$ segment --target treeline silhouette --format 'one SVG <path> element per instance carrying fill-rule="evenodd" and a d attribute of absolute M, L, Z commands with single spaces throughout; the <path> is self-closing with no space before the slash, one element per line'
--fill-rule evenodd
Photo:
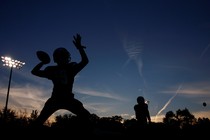
<path fill-rule="evenodd" d="M 100 117 L 93 113 L 91 119 L 91 124 L 84 124 L 78 119 L 76 115 L 70 114 L 59 115 L 55 117 L 55 121 L 53 122 L 46 121 L 44 126 L 36 130 L 37 135 L 39 131 L 43 133 L 46 132 L 53 132 L 59 130 L 68 130 L 68 135 L 80 134 L 80 136 L 84 134 L 87 135 L 101 136 L 106 137 L 106 136 L 113 137 L 115 136 L 120 137 L 138 137 L 139 135 L 148 137 L 146 138 L 158 137 L 160 138 L 166 135 L 170 135 L 174 137 L 179 138 L 186 136 L 195 136 L 200 138 L 209 136 L 210 128 L 210 122 L 209 118 L 197 118 L 192 114 L 190 112 L 187 108 L 179 109 L 175 112 L 169 110 L 165 115 L 162 122 L 152 122 L 147 125 L 143 127 L 138 124 L 135 118 L 129 119 L 124 119 L 122 116 Z M 29 132 L 25 130 L 33 130 L 35 128 L 31 129 L 30 125 L 37 117 L 39 112 L 36 110 L 32 111 L 29 116 L 25 113 L 21 113 L 11 109 L 7 109 L 5 118 L 5 111 L 3 108 L 0 112 L 0 123 L 1 133 L 4 130 L 24 130 L 23 132 Z M 52 135 L 56 133 L 50 133 Z"/>

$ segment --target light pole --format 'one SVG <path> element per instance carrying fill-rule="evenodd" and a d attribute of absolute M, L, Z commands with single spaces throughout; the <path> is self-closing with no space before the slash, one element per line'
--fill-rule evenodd
<path fill-rule="evenodd" d="M 24 64 L 25 66 L 25 62 L 22 62 L 18 60 L 15 60 L 10 57 L 6 57 L 2 56 L 1 59 L 2 57 L 3 66 L 7 66 L 10 67 L 10 72 L 9 81 L 7 95 L 6 99 L 6 103 L 4 111 L 4 115 L 6 119 L 7 112 L 7 109 L 9 96 L 10 86 L 12 75 L 13 68 L 15 68 L 20 69 Z"/>

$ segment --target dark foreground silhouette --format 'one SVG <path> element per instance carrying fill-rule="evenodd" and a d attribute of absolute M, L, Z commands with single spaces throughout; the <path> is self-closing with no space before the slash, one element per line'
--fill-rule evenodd
<path fill-rule="evenodd" d="M 148 105 L 145 101 L 144 97 L 142 96 L 138 96 L 137 99 L 137 104 L 134 105 L 135 116 L 137 120 L 137 121 L 141 127 L 142 126 L 147 125 L 149 123 L 151 123 L 150 113 L 148 107 Z"/>
<path fill-rule="evenodd" d="M 84 123 L 86 123 L 86 127 L 90 125 L 89 119 L 90 115 L 91 115 L 89 111 L 85 109 L 82 103 L 78 100 L 74 98 L 74 93 L 72 92 L 74 80 L 75 76 L 88 64 L 89 60 L 84 49 L 85 47 L 81 43 L 81 37 L 78 33 L 76 36 L 73 36 L 73 42 L 76 48 L 81 56 L 81 61 L 77 63 L 78 62 L 71 62 L 71 55 L 66 48 L 58 48 L 54 50 L 53 54 L 53 58 L 54 62 L 58 65 L 52 66 L 47 66 L 47 67 L 43 69 L 42 67 L 50 62 L 50 58 L 47 53 L 45 53 L 42 51 L 37 51 L 37 57 L 39 58 L 40 62 L 33 68 L 31 72 L 33 75 L 51 80 L 53 84 L 53 89 L 51 97 L 48 99 L 44 105 L 43 109 L 41 110 L 40 115 L 36 118 L 31 127 L 41 127 L 41 125 L 45 123 L 48 118 L 55 112 L 60 109 L 65 109 L 73 113 L 78 116 L 79 120 Z"/>
<path fill-rule="evenodd" d="M 127 126 L 121 123 L 111 122 L 102 120 L 94 124 L 94 125 L 93 129 L 88 129 L 88 127 L 83 124 L 79 122 L 76 122 L 79 120 L 74 120 L 74 122 L 65 124 L 62 125 L 64 126 L 50 126 L 52 127 L 46 126 L 40 127 L 39 129 L 24 127 L 1 127 L 1 136 L 5 136 L 8 138 L 13 138 L 15 135 L 15 138 L 23 138 L 27 135 L 31 136 L 31 138 L 36 139 L 40 139 L 41 137 L 54 138 L 80 138 L 95 138 L 99 139 L 108 138 L 120 138 L 124 139 L 124 138 L 128 139 L 133 138 L 145 139 L 150 139 L 154 138 L 159 139 L 164 139 L 169 138 L 173 139 L 194 138 L 192 139 L 199 138 L 208 138 L 209 136 L 209 125 L 204 127 L 205 126 L 196 126 L 182 129 L 174 127 L 170 127 L 165 125 L 162 123 L 150 123 L 149 125 L 142 127 L 137 126 L 137 123 L 133 122 Z"/>
<path fill-rule="evenodd" d="M 172 117 L 174 115 L 172 111 L 167 112 L 162 122 L 157 123 L 153 122 L 149 123 L 148 125 L 140 126 L 136 119 L 124 119 L 120 116 L 104 117 L 99 117 L 92 113 L 90 118 L 91 124 L 84 123 L 78 116 L 69 114 L 62 115 L 56 116 L 55 120 L 56 121 L 50 124 L 46 123 L 38 128 L 34 128 L 30 127 L 30 125 L 36 117 L 38 112 L 33 111 L 30 117 L 19 115 L 19 117 L 15 111 L 9 109 L 7 114 L 8 118 L 6 120 L 4 117 L 3 111 L 0 110 L 0 135 L 4 138 L 19 138 L 24 139 L 29 137 L 35 139 L 39 139 L 44 137 L 51 138 L 95 138 L 99 139 L 108 138 L 123 138 L 129 139 L 134 138 L 145 139 L 145 138 L 149 139 L 153 138 L 160 139 L 176 139 L 191 138 L 195 139 L 208 138 L 210 134 L 209 132 L 210 128 L 210 120 L 207 118 L 194 118 L 190 112 L 186 109 L 180 110 L 179 108 L 175 114 L 176 118 Z M 192 123 L 193 119 L 195 121 Z"/>
<path fill-rule="evenodd" d="M 4 110 L 0 110 L 0 135 L 4 138 L 11 139 L 15 138 L 20 139 L 18 138 L 24 139 L 29 137 L 35 139 L 39 139 L 44 137 L 51 138 L 86 138 L 94 138 L 98 139 L 109 138 L 123 138 L 129 139 L 133 138 L 146 139 L 144 138 L 151 139 L 153 138 L 158 139 L 188 139 L 190 138 L 195 139 L 199 139 L 208 138 L 210 135 L 209 131 L 210 129 L 210 122 L 209 118 L 196 118 L 191 114 L 187 108 L 183 109 L 178 109 L 175 113 L 172 111 L 168 111 L 163 119 L 163 122 L 156 123 L 152 122 L 144 126 L 140 126 L 136 119 L 124 119 L 120 116 L 104 117 L 99 117 L 95 114 L 91 114 L 90 121 L 91 123 L 87 124 L 80 120 L 79 116 L 69 114 L 61 115 L 55 117 L 55 122 L 51 123 L 46 123 L 42 125 L 38 128 L 31 127 L 31 123 L 36 119 L 38 115 L 38 111 L 32 111 L 30 117 L 29 117 L 10 109 L 7 110 L 7 118 L 4 118 Z"/>

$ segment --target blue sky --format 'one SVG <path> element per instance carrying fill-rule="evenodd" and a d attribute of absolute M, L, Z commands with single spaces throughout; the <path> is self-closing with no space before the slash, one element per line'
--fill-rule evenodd
<path fill-rule="evenodd" d="M 36 51 L 41 50 L 46 51 L 51 57 L 54 50 L 58 47 L 66 47 L 71 53 L 72 57 L 72 61 L 79 61 L 80 57 L 72 42 L 73 36 L 77 33 L 81 34 L 83 44 L 87 47 L 86 51 L 90 61 L 86 68 L 81 71 L 76 77 L 73 90 L 75 94 L 75 98 L 79 99 L 90 112 L 102 117 L 108 117 L 116 115 L 120 115 L 125 118 L 130 118 L 134 117 L 134 112 L 133 107 L 136 103 L 137 96 L 144 96 L 149 102 L 149 108 L 153 121 L 161 121 L 166 112 L 187 108 L 196 117 L 206 117 L 210 118 L 210 11 L 210 1 L 206 0 L 93 0 L 85 1 L 59 0 L 0 0 L 0 56 L 8 56 L 26 63 L 21 69 L 14 69 L 12 77 L 8 107 L 20 111 L 41 110 L 46 100 L 50 97 L 52 89 L 52 85 L 51 81 L 34 76 L 30 73 L 32 69 L 39 61 L 36 56 Z M 0 66 L 0 106 L 4 108 L 5 104 L 9 77 L 9 67 Z M 70 113 L 64 110 L 60 110 L 53 114 Z M 204 102 L 208 103 L 206 107 L 201 104 Z M 53 61 L 48 65 L 54 65 Z"/>

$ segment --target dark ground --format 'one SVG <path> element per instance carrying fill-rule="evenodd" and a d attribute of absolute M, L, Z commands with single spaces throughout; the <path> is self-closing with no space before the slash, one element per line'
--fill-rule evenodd
<path fill-rule="evenodd" d="M 49 128 L 45 127 L 41 128 L 5 128 L 0 130 L 0 131 L 2 138 L 13 139 L 23 139 L 27 138 L 36 139 L 41 139 L 45 138 L 50 139 L 102 139 L 135 139 L 159 139 L 174 139 L 178 140 L 183 139 L 200 139 L 198 140 L 205 138 L 205 139 L 209 139 L 210 133 L 210 129 L 208 128 L 189 128 L 183 129 L 167 128 L 159 126 L 154 125 L 147 128 L 132 128 L 126 129 L 119 131 L 115 130 L 115 131 L 107 129 L 99 128 L 90 128 L 92 129 L 80 128 L 71 129 L 65 128 Z"/>

